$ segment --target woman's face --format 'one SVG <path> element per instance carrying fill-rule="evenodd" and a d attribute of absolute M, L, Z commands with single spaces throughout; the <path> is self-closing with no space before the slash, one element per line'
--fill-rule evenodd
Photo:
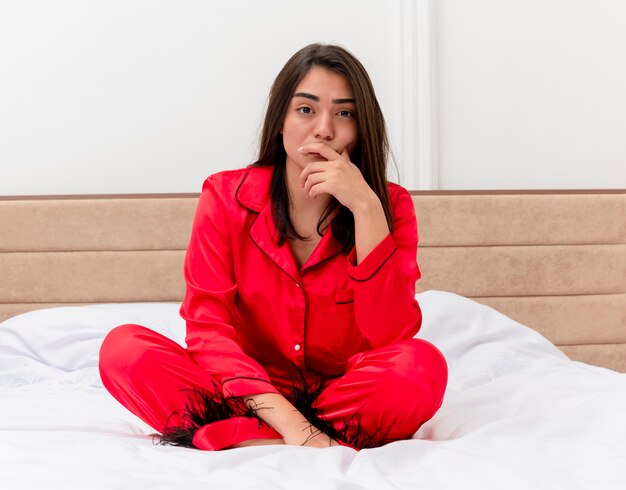
<path fill-rule="evenodd" d="M 309 162 L 326 160 L 317 153 L 301 153 L 296 150 L 305 144 L 322 142 L 340 154 L 346 149 L 350 156 L 358 143 L 358 130 L 355 114 L 356 108 L 352 89 L 346 78 L 342 75 L 324 68 L 313 66 L 298 84 L 288 107 L 282 130 L 283 141 L 288 166 L 294 166 L 304 169 Z"/>

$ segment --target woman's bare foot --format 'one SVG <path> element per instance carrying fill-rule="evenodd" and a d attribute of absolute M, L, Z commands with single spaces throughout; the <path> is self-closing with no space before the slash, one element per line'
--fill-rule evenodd
<path fill-rule="evenodd" d="M 284 445 L 285 443 L 283 439 L 253 439 L 247 440 L 228 447 L 230 448 L 245 447 L 253 446 L 268 445 Z"/>

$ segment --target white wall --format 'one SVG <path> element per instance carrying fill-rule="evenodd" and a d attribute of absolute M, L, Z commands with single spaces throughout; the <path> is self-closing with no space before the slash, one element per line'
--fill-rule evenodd
<path fill-rule="evenodd" d="M 0 0 L 0 195 L 165 192 L 197 192 L 205 176 L 220 169 L 241 167 L 254 159 L 259 128 L 270 83 L 289 56 L 309 42 L 332 42 L 344 45 L 360 58 L 370 73 L 385 113 L 403 186 L 411 188 L 563 188 L 626 187 L 626 63 L 626 3 L 621 0 L 438 0 L 318 0 L 314 3 L 289 0 L 169 0 Z"/>
<path fill-rule="evenodd" d="M 505 188 L 626 188 L 626 3 L 622 0 L 439 0 L 437 8 L 437 60 L 438 72 L 437 97 L 439 186 L 444 189 Z"/>
<path fill-rule="evenodd" d="M 317 0 L 315 4 L 287 0 L 171 1 L 133 0 L 82 1 L 21 0 L 0 2 L 0 195 L 159 192 L 198 192 L 206 175 L 222 169 L 242 167 L 254 159 L 259 129 L 269 88 L 278 71 L 294 52 L 313 41 L 343 44 L 361 60 L 370 73 L 387 118 L 394 146 L 402 147 L 400 70 L 401 32 L 398 28 L 402 1 L 389 2 L 382 0 Z"/>

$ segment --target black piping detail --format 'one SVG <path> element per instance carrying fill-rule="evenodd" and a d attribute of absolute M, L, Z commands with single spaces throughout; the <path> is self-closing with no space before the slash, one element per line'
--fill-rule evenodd
<path fill-rule="evenodd" d="M 395 253 L 398 249 L 397 250 L 397 246 L 393 251 L 381 264 L 368 278 L 364 279 L 357 279 L 352 276 L 352 275 L 348 274 L 351 279 L 357 282 L 365 282 L 371 279 L 385 264 Z"/>
<path fill-rule="evenodd" d="M 238 198 L 238 194 L 240 190 L 241 187 L 247 178 L 250 172 L 249 168 L 248 170 L 243 177 L 240 182 L 235 192 L 235 198 L 238 203 L 246 209 L 250 211 L 254 212 L 258 214 L 260 212 L 257 210 L 253 209 L 249 207 L 245 204 Z"/>
<path fill-rule="evenodd" d="M 251 235 L 250 230 L 258 218 L 261 215 L 257 213 L 257 215 L 251 224 L 248 230 L 248 235 L 251 240 L 260 251 L 277 267 L 292 279 L 297 286 L 298 282 L 284 269 L 267 253 L 264 249 L 260 247 Z"/>
<path fill-rule="evenodd" d="M 343 252 L 343 250 L 339 250 L 328 257 L 322 260 L 315 264 L 306 267 L 301 270 L 300 271 L 301 276 L 304 272 L 309 270 L 314 269 L 324 264 L 337 256 Z"/>

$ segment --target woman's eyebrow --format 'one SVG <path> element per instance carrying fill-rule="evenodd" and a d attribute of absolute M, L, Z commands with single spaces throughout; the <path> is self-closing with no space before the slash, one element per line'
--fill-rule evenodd
<path fill-rule="evenodd" d="M 298 92 L 293 95 L 293 97 L 301 97 L 309 99 L 317 102 L 321 101 L 319 97 L 315 95 L 303 92 Z M 331 103 L 338 104 L 351 103 L 355 103 L 355 99 L 353 98 L 340 98 L 338 99 L 333 99 Z"/>

